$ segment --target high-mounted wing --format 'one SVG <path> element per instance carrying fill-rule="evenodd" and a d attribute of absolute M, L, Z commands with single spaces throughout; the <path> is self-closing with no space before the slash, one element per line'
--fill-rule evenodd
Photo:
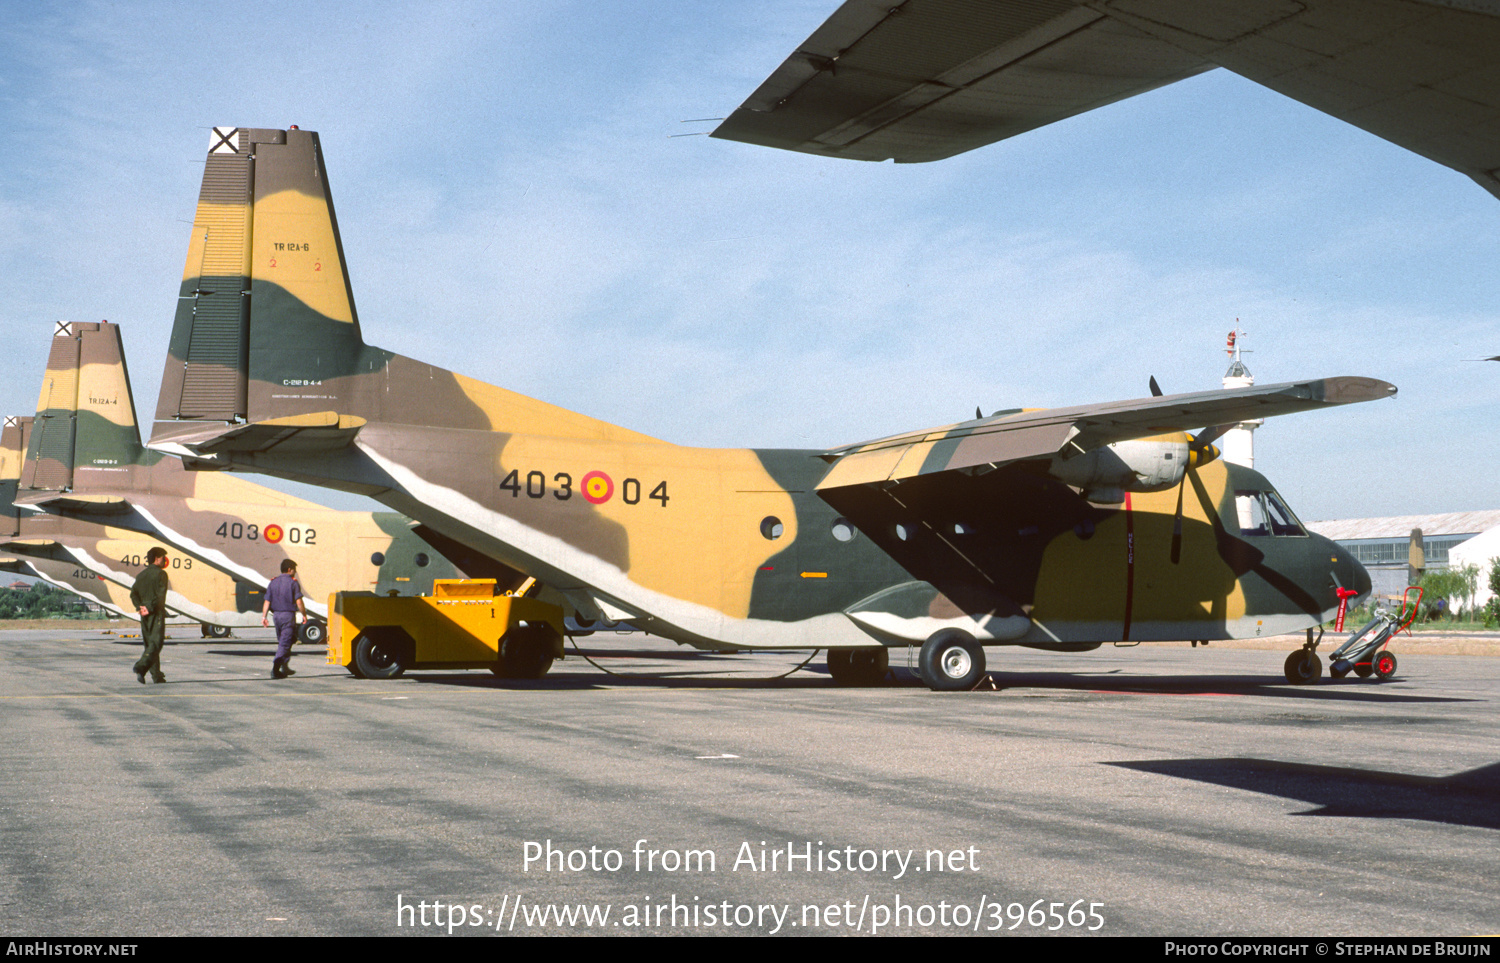
<path fill-rule="evenodd" d="M 1500 5 L 1488 0 L 910 0 L 848 0 L 785 61 L 712 135 L 763 145 L 861 160 L 920 162 L 942 159 L 1220 66 L 1457 170 L 1500 197 L 1500 72 L 1493 53 L 1500 48 Z"/>
<path fill-rule="evenodd" d="M 834 449 L 822 454 L 834 464 L 817 486 L 821 490 L 902 479 L 938 472 L 1084 452 L 1119 441 L 1394 396 L 1396 387 L 1386 382 L 1362 377 L 1337 378 L 1162 396 L 1127 401 L 1005 414 Z"/>

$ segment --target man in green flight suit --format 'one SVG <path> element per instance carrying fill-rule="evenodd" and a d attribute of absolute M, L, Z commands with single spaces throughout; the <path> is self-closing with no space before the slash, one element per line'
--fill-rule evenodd
<path fill-rule="evenodd" d="M 134 582 L 130 595 L 131 601 L 141 618 L 144 652 L 133 668 L 139 682 L 145 684 L 145 675 L 149 670 L 155 683 L 164 683 L 166 679 L 160 667 L 160 655 L 165 636 L 166 602 L 169 582 L 166 570 L 169 563 L 166 549 L 156 545 L 147 552 L 147 566 Z"/>

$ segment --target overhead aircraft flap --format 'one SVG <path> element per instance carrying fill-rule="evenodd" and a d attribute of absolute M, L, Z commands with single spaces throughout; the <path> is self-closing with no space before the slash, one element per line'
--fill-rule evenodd
<path fill-rule="evenodd" d="M 1065 0 L 1006 4 L 945 0 L 905 3 L 849 0 L 815 31 L 711 136 L 856 160 L 926 162 L 950 156 L 1212 69 L 1202 57 L 1103 14 L 1092 5 Z"/>

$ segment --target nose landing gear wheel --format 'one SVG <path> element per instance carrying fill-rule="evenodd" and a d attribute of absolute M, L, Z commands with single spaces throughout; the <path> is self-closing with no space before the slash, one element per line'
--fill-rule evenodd
<path fill-rule="evenodd" d="M 1284 664 L 1284 673 L 1289 682 L 1296 685 L 1303 685 L 1315 683 L 1322 677 L 1322 663 L 1316 654 L 1304 649 L 1295 651 L 1289 655 Z"/>
<path fill-rule="evenodd" d="M 919 654 L 919 671 L 924 682 L 932 689 L 938 691 L 958 691 L 972 689 L 985 673 L 985 658 L 982 646 L 970 636 L 956 629 L 938 631 L 924 643 Z"/>

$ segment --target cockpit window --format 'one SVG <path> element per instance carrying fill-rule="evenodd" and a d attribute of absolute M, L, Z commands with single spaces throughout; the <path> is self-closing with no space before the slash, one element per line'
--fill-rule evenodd
<path fill-rule="evenodd" d="M 1299 522 L 1274 491 L 1236 490 L 1235 495 L 1236 510 L 1241 534 L 1247 536 L 1305 536 L 1306 532 Z"/>

